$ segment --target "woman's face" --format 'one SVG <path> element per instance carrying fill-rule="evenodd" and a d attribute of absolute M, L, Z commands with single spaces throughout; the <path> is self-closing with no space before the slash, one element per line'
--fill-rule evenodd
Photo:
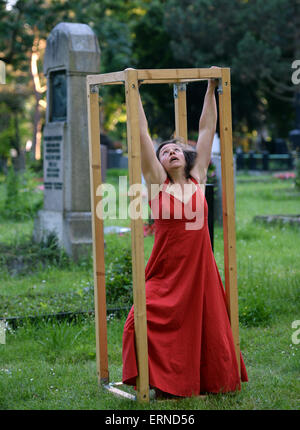
<path fill-rule="evenodd" d="M 159 159 L 166 171 L 169 171 L 170 169 L 182 167 L 184 168 L 186 163 L 185 161 L 185 157 L 183 151 L 179 146 L 174 143 L 170 143 L 163 146 L 159 153 Z"/>

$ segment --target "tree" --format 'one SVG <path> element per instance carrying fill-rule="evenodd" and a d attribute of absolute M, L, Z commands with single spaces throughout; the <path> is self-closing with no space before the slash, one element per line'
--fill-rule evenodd
<path fill-rule="evenodd" d="M 44 101 L 45 89 L 44 84 L 41 84 L 42 77 L 39 72 L 40 58 L 43 52 L 39 49 L 43 41 L 45 47 L 45 40 L 50 23 L 45 16 L 45 10 L 50 1 L 36 0 L 18 0 L 8 8 L 8 2 L 4 1 L 0 1 L 0 59 L 7 64 L 7 86 L 5 91 L 10 93 L 10 99 L 17 93 L 23 96 L 23 103 L 27 99 L 27 106 L 31 104 L 32 112 L 33 131 L 32 129 L 33 153 L 36 158 L 40 158 L 36 155 L 41 151 L 35 151 L 40 149 L 41 134 L 43 115 L 45 108 L 45 99 Z M 19 140 L 17 146 L 17 155 L 21 157 L 22 153 L 21 143 L 18 131 L 16 128 L 15 133 Z M 24 121 L 24 114 L 21 119 Z"/>
<path fill-rule="evenodd" d="M 62 21 L 73 22 L 88 22 L 93 13 L 94 5 L 85 0 L 79 2 L 72 0 L 68 1 L 52 0 L 18 0 L 8 8 L 6 1 L 0 0 L 0 57 L 7 65 L 9 87 L 13 95 L 17 87 L 19 92 L 23 90 L 24 94 L 31 107 L 32 137 L 33 143 L 31 153 L 33 158 L 39 159 L 41 155 L 41 135 L 46 105 L 45 97 L 46 87 L 45 77 L 41 74 L 43 55 L 45 50 L 47 37 L 55 25 Z M 28 88 L 33 96 L 28 98 Z"/>
<path fill-rule="evenodd" d="M 104 73 L 124 69 L 128 67 L 151 68 L 208 67 L 215 65 L 230 67 L 232 76 L 232 105 L 234 130 L 240 130 L 245 127 L 251 130 L 267 125 L 274 135 L 284 136 L 291 129 L 294 116 L 293 98 L 300 88 L 291 84 L 292 61 L 300 57 L 299 35 L 300 29 L 299 0 L 232 0 L 229 4 L 227 0 L 123 0 L 93 2 L 86 0 L 18 0 L 7 9 L 7 1 L 0 0 L 0 59 L 6 62 L 7 78 L 6 92 L 21 94 L 26 105 L 26 113 L 20 110 L 19 121 L 29 121 L 27 126 L 32 128 L 33 144 L 36 140 L 44 122 L 45 98 L 45 80 L 41 72 L 45 42 L 52 28 L 60 22 L 77 22 L 89 24 L 97 35 L 101 50 L 101 67 L 99 72 Z M 168 138 L 174 129 L 173 97 L 171 85 L 149 85 L 141 88 L 150 127 L 156 136 Z M 100 94 L 104 99 L 104 125 L 115 138 L 125 137 L 125 125 L 117 121 L 125 118 L 124 88 L 120 86 L 104 86 Z M 205 89 L 204 83 L 188 84 L 189 128 L 196 130 Z M 1 125 L 10 129 L 9 135 L 17 123 L 12 120 Z M 1 105 L 4 110 L 7 96 Z M 7 104 L 7 113 L 11 111 Z"/>
<path fill-rule="evenodd" d="M 145 6 L 143 15 L 135 23 L 132 28 L 134 34 L 132 50 L 135 66 L 137 69 L 153 69 L 176 68 L 183 67 L 183 63 L 174 57 L 170 44 L 171 38 L 164 28 L 164 13 L 165 1 L 154 0 Z M 141 86 L 141 94 L 144 103 L 150 130 L 153 137 L 160 137 L 163 139 L 168 139 L 174 131 L 174 114 L 173 91 L 173 86 L 164 84 L 153 84 Z"/>
<path fill-rule="evenodd" d="M 20 121 L 22 113 L 24 114 L 24 100 L 23 93 L 13 93 L 5 89 L 0 92 L 0 157 L 2 161 L 4 169 L 6 168 L 6 159 L 9 158 L 12 149 L 15 153 L 15 167 L 18 169 L 24 169 L 24 154 L 21 147 L 20 140 Z"/>
<path fill-rule="evenodd" d="M 106 72 L 123 69 L 132 66 L 132 39 L 131 26 L 138 17 L 141 7 L 146 0 L 117 0 L 112 3 L 110 0 L 104 0 L 98 2 L 67 0 L 18 0 L 8 8 L 7 1 L 0 0 L 0 57 L 7 65 L 7 81 L 12 95 L 18 86 L 18 92 L 23 91 L 30 103 L 32 112 L 33 136 L 33 153 L 37 158 L 45 107 L 45 79 L 40 71 L 46 39 L 54 26 L 60 22 L 78 22 L 90 25 L 98 37 L 101 49 L 101 72 Z M 116 99 L 121 103 L 122 99 L 116 88 L 105 88 L 104 91 L 109 105 L 108 112 L 112 111 L 110 103 Z M 28 99 L 28 88 L 33 97 Z"/>
<path fill-rule="evenodd" d="M 207 67 L 214 65 L 230 67 L 232 76 L 233 116 L 234 126 L 245 123 L 251 128 L 259 127 L 267 121 L 271 124 L 273 115 L 278 118 L 278 105 L 276 99 L 281 101 L 280 110 L 284 107 L 287 121 L 282 122 L 274 131 L 283 130 L 287 133 L 293 118 L 293 109 L 294 95 L 298 90 L 291 83 L 291 64 L 294 59 L 299 57 L 299 21 L 300 17 L 299 0 L 255 0 L 251 1 L 239 0 L 233 0 L 230 4 L 225 0 L 168 0 L 165 9 L 165 26 L 171 38 L 171 45 L 175 58 L 185 62 L 186 66 L 201 67 Z"/>

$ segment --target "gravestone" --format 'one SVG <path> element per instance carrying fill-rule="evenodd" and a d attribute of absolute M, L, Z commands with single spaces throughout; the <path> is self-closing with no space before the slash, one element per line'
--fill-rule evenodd
<path fill-rule="evenodd" d="M 50 232 L 55 232 L 61 245 L 75 260 L 91 251 L 92 242 L 89 157 L 86 86 L 86 75 L 100 72 L 100 50 L 96 36 L 88 25 L 73 23 L 59 23 L 51 32 L 47 40 L 47 45 L 44 60 L 44 73 L 47 78 L 47 99 L 46 122 L 43 133 L 44 191 L 44 204 L 43 209 L 39 211 L 35 220 L 34 235 L 35 240 L 39 241 Z"/>

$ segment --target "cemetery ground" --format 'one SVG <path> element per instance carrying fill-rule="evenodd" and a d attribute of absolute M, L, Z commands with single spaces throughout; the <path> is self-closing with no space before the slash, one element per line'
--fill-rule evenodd
<path fill-rule="evenodd" d="M 25 320 L 16 327 L 9 323 L 6 331 L 5 344 L 0 344 L 0 409 L 32 410 L 51 409 L 85 409 L 110 410 L 143 409 L 176 410 L 215 409 L 298 409 L 300 397 L 300 336 L 292 325 L 293 321 L 300 320 L 300 282 L 299 249 L 300 229 L 294 226 L 253 223 L 254 215 L 281 214 L 300 214 L 299 194 L 293 187 L 293 179 L 279 180 L 270 175 L 257 178 L 245 174 L 237 176 L 236 197 L 236 240 L 240 327 L 240 342 L 250 382 L 243 384 L 241 392 L 219 395 L 209 395 L 205 400 L 194 397 L 180 400 L 152 401 L 146 405 L 115 397 L 98 386 L 96 373 L 94 315 L 83 314 L 74 321 L 66 320 Z M 34 215 L 29 210 L 27 216 L 18 220 L 13 219 L 13 215 L 1 219 L 0 230 L 0 253 L 1 287 L 0 316 L 5 318 L 21 316 L 51 314 L 60 312 L 93 310 L 93 272 L 91 256 L 75 264 L 60 250 L 54 238 L 49 238 L 48 243 L 34 244 L 31 239 Z M 122 235 L 106 234 L 106 275 L 108 308 L 123 308 L 131 305 L 130 235 L 126 233 Z M 123 326 L 128 310 L 108 312 L 108 344 L 110 381 L 121 381 L 122 367 L 121 355 Z M 215 224 L 214 237 L 214 254 L 224 284 L 223 238 L 222 227 Z M 145 263 L 150 255 L 154 236 L 146 236 L 145 241 Z M 106 220 L 105 225 L 116 225 L 129 226 L 129 220 Z M 2 213 L 5 197 L 5 186 L 2 178 L 0 186 L 0 204 Z M 115 174 L 124 172 L 108 171 L 108 182 L 117 183 Z M 22 201 L 38 200 L 42 196 L 33 192 Z"/>

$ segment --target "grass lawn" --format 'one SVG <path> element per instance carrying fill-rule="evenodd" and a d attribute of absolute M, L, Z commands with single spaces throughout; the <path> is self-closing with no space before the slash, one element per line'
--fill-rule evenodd
<path fill-rule="evenodd" d="M 260 182 L 240 182 L 238 175 L 236 191 L 236 228 L 241 348 L 248 372 L 249 382 L 244 384 L 240 393 L 209 396 L 205 399 L 191 398 L 175 401 L 152 401 L 146 405 L 118 398 L 98 387 L 96 374 L 94 321 L 92 316 L 83 318 L 76 323 L 60 322 L 42 322 L 36 325 L 28 323 L 14 330 L 6 330 L 6 344 L 0 344 L 0 409 L 96 409 L 104 410 L 157 409 L 161 410 L 236 409 L 299 409 L 300 391 L 300 343 L 293 343 L 295 330 L 292 326 L 293 321 L 300 320 L 300 268 L 299 264 L 300 230 L 290 226 L 273 226 L 253 222 L 254 215 L 275 214 L 300 214 L 300 195 L 294 190 L 292 180 L 281 181 L 277 179 Z M 77 264 L 61 259 L 56 264 L 45 258 L 45 264 L 40 265 L 36 252 L 31 255 L 31 265 L 26 266 L 26 273 L 12 274 L 2 265 L 0 291 L 0 316 L 28 315 L 67 310 L 79 310 L 93 305 L 92 287 L 93 283 L 92 263 L 91 258 L 84 260 Z M 122 332 L 126 313 L 120 315 L 112 314 L 108 319 L 109 359 L 110 381 L 120 381 L 122 372 L 121 351 Z M 33 228 L 33 219 L 16 222 L 4 220 L 0 226 L 0 245 L 10 245 L 16 249 L 30 236 Z M 130 238 L 128 234 L 121 236 L 112 234 L 106 236 L 106 251 L 107 265 L 116 253 L 116 249 L 124 249 L 129 246 Z M 223 235 L 221 226 L 215 225 L 214 253 L 221 276 L 224 281 Z M 145 262 L 149 258 L 154 237 L 145 237 Z M 121 224 L 114 219 L 113 224 L 128 225 L 128 220 L 123 220 Z"/>

